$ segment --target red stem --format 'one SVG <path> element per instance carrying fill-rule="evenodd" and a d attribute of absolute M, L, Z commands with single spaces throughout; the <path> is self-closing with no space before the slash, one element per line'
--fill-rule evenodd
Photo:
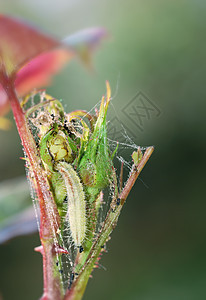
<path fill-rule="evenodd" d="M 138 166 L 134 165 L 133 166 L 128 180 L 123 190 L 120 195 L 121 203 L 123 205 L 130 192 L 138 177 L 144 167 L 149 159 L 154 150 L 154 147 L 152 146 L 147 148 Z"/>
<path fill-rule="evenodd" d="M 35 180 L 36 193 L 38 197 L 40 210 L 40 238 L 42 246 L 41 252 L 43 257 L 43 267 L 44 289 L 44 294 L 42 298 L 44 300 L 51 300 L 55 299 L 57 300 L 62 298 L 61 286 L 60 279 L 54 276 L 53 263 L 54 265 L 55 247 L 58 245 L 54 245 L 54 237 L 59 227 L 59 215 L 51 193 L 49 185 L 43 170 L 41 166 L 35 142 L 29 128 L 23 112 L 15 92 L 14 85 L 14 80 L 9 79 L 6 74 L 1 75 L 1 79 L 2 85 L 7 93 L 13 112 L 20 138 L 26 154 L 29 165 L 29 169 L 33 172 Z M 48 207 L 52 208 L 53 214 L 49 214 Z"/>

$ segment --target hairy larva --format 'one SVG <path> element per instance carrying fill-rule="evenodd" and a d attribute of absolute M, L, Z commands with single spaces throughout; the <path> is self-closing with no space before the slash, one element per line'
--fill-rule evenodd
<path fill-rule="evenodd" d="M 59 162 L 55 167 L 59 172 L 64 179 L 65 185 L 67 191 L 68 203 L 68 208 L 66 216 L 67 216 L 71 233 L 71 235 L 76 246 L 80 248 L 84 240 L 86 231 L 86 204 L 84 192 L 83 187 L 77 174 L 71 165 L 65 162 Z"/>

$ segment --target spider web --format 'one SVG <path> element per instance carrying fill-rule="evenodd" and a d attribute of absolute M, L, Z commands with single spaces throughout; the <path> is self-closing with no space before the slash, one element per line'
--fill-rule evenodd
<path fill-rule="evenodd" d="M 128 134 L 127 130 L 119 120 L 118 116 L 114 115 L 118 122 L 118 128 L 111 127 L 112 120 L 107 121 L 108 133 L 107 142 L 111 153 L 116 152 L 114 162 L 116 174 L 121 174 L 121 164 L 124 169 L 124 183 L 127 179 L 132 167 L 132 160 L 128 161 L 124 158 L 125 154 L 131 153 L 139 148 Z M 56 264 L 62 277 L 62 282 L 65 289 L 68 289 L 68 282 L 72 283 L 73 270 L 75 265 L 75 260 L 78 250 L 73 241 L 71 235 L 68 222 L 65 222 L 66 225 L 61 233 L 57 237 L 55 230 L 55 224 L 52 223 L 54 219 L 53 217 L 55 214 L 52 205 L 46 202 L 47 204 L 47 209 L 50 222 L 53 229 L 53 237 L 55 246 L 60 245 L 62 248 L 67 250 L 69 254 L 63 254 L 61 260 L 58 253 L 56 256 Z M 112 199 L 115 197 L 114 184 L 111 182 L 110 186 L 102 190 L 98 198 L 99 208 L 94 239 L 96 240 L 111 204 Z M 30 184 L 31 194 L 37 220 L 38 228 L 40 228 L 39 221 L 39 205 L 36 193 L 34 177 L 27 161 L 27 177 Z M 45 107 L 43 106 L 32 112 L 28 119 L 31 130 L 37 145 L 39 144 L 38 127 L 34 122 L 38 115 L 45 113 Z M 38 103 L 44 101 L 44 96 L 41 92 L 37 98 L 35 93 L 24 106 L 25 108 L 34 106 Z M 87 113 L 94 114 L 97 112 L 100 102 L 100 101 Z M 81 122 L 77 122 L 75 126 L 77 130 L 80 134 L 82 129 Z M 81 118 L 88 124 L 87 114 Z M 117 175 L 117 182 L 123 180 L 120 175 Z M 145 150 L 147 148 L 141 148 L 141 150 Z M 119 185 L 119 189 L 124 188 Z M 87 238 L 87 233 L 85 238 Z"/>
<path fill-rule="evenodd" d="M 74 265 L 75 256 L 74 253 L 75 253 L 74 246 L 71 239 L 68 228 L 64 228 L 63 232 L 59 232 L 57 237 L 55 228 L 57 224 L 53 224 L 55 213 L 53 210 L 53 206 L 47 201 L 45 201 L 49 219 L 52 230 L 53 236 L 53 241 L 55 246 L 57 247 L 60 245 L 62 249 L 68 250 L 68 254 L 66 253 L 61 254 L 61 260 L 59 255 L 56 250 L 56 265 L 61 275 L 63 287 L 66 289 L 68 286 L 69 277 L 71 276 L 71 271 Z M 27 178 L 30 186 L 31 196 L 35 212 L 38 228 L 40 232 L 40 221 L 39 217 L 40 215 L 39 208 L 39 204 L 38 197 L 36 192 L 34 175 L 33 175 L 29 165 L 28 160 L 26 160 L 26 168 Z M 29 125 L 35 141 L 38 147 L 40 140 L 38 134 L 39 130 L 34 121 L 35 121 L 38 115 L 45 112 L 44 105 L 36 110 L 30 115 L 28 119 Z M 41 93 L 38 94 L 34 93 L 29 99 L 24 107 L 24 108 L 28 108 L 33 107 L 37 104 L 44 101 L 44 95 Z M 26 159 L 26 153 L 24 153 L 25 157 Z M 41 188 L 44 189 L 44 187 Z"/>

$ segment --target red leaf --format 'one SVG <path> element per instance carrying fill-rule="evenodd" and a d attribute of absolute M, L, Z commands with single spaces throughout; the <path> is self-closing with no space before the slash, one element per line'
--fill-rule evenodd
<path fill-rule="evenodd" d="M 7 74 L 10 75 L 16 72 L 26 63 L 33 58 L 41 53 L 49 50 L 60 45 L 60 42 L 38 31 L 27 24 L 14 18 L 8 17 L 9 16 L 0 15 L 0 51 L 1 57 L 4 63 Z"/>
<path fill-rule="evenodd" d="M 88 65 L 89 64 L 90 54 L 95 47 L 99 44 L 99 42 L 106 34 L 105 30 L 101 28 L 95 28 L 83 30 L 76 33 L 67 38 L 63 43 L 40 32 L 28 25 L 28 24 L 8 16 L 0 15 L 0 116 L 5 115 L 9 109 L 9 102 L 1 79 L 6 76 L 15 81 L 15 86 L 18 96 L 23 96 L 30 92 L 32 89 L 42 87 L 48 85 L 51 80 L 51 76 L 55 73 L 59 71 L 63 64 L 76 54 Z"/>
<path fill-rule="evenodd" d="M 18 73 L 15 81 L 15 85 L 18 95 L 22 96 L 26 94 L 31 91 L 34 87 L 37 88 L 50 84 L 51 80 L 51 76 L 59 71 L 66 61 L 73 55 L 64 49 L 58 49 L 50 52 L 44 53 L 35 58 L 22 68 Z"/>

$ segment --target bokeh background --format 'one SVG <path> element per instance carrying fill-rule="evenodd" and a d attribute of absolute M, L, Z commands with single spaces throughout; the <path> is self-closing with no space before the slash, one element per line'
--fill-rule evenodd
<path fill-rule="evenodd" d="M 206 141 L 205 136 L 206 90 L 205 86 L 206 70 L 206 2 L 202 0 L 144 1 L 140 0 L 117 1 L 113 0 L 96 1 L 92 0 L 61 0 L 57 1 L 45 0 L 1 0 L 0 7 L 1 12 L 27 19 L 55 36 L 62 38 L 82 28 L 94 26 L 104 26 L 112 36 L 94 57 L 95 74 L 91 74 L 77 61 L 73 61 L 54 79 L 53 84 L 48 90 L 53 96 L 63 99 L 68 112 L 78 108 L 90 110 L 100 99 L 105 90 L 105 79 L 109 80 L 114 96 L 110 112 L 111 121 L 115 117 L 128 128 L 128 133 L 137 145 L 155 145 L 155 151 L 130 195 L 124 208 L 117 227 L 112 235 L 112 239 L 108 244 L 108 253 L 103 256 L 101 263 L 107 270 L 95 270 L 87 288 L 84 299 L 139 300 L 206 300 L 206 218 L 205 183 L 205 153 Z M 34 252 L 33 248 L 39 245 L 38 233 L 33 235 L 16 238 L 0 246 L 0 293 L 4 299 L 34 300 L 40 298 L 42 291 L 42 262 L 40 254 Z M 0 131 L 0 180 L 4 183 L 6 179 L 16 178 L 25 174 L 24 163 L 18 158 L 22 156 L 22 149 L 14 123 L 13 128 L 7 132 Z M 142 119 L 142 131 L 133 123 L 139 121 L 134 114 L 133 119 L 126 116 L 123 108 L 128 105 L 136 94 L 141 91 L 158 110 L 158 114 L 153 110 L 149 116 Z M 125 155 L 128 161 L 131 150 L 127 151 Z"/>

